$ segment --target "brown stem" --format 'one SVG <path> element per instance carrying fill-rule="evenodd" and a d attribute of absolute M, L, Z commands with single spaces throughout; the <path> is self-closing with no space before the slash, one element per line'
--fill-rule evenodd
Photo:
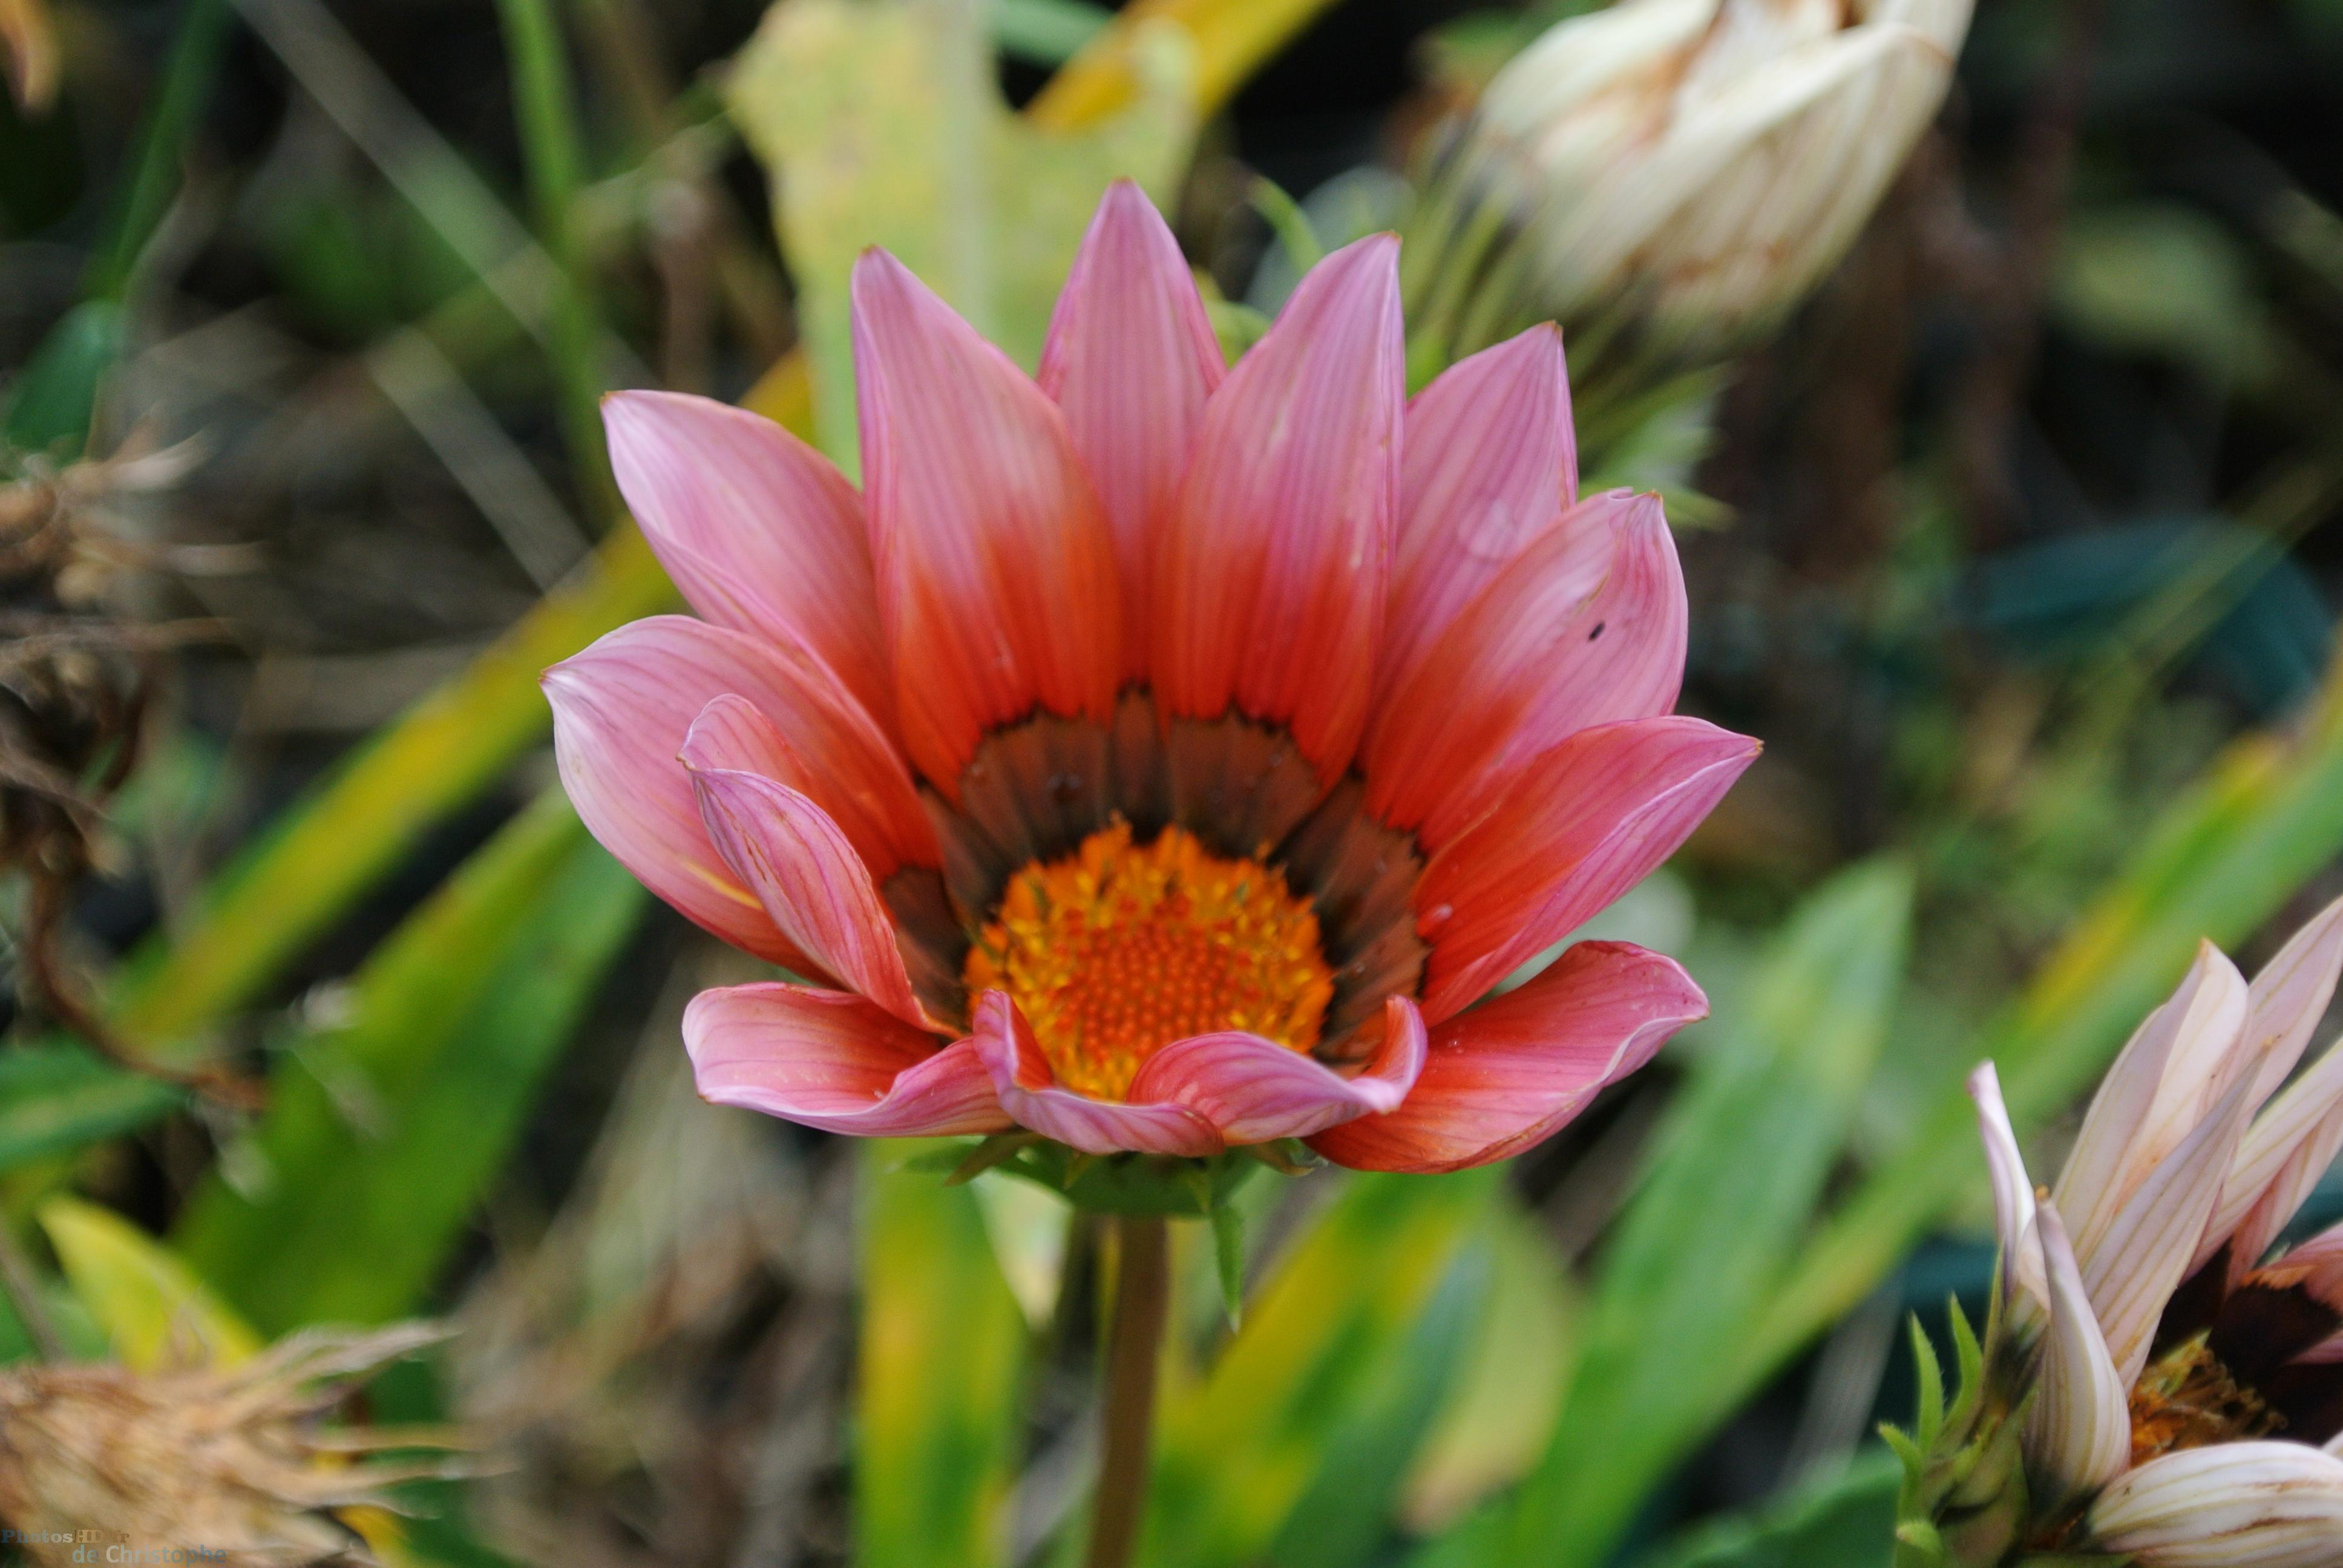
<path fill-rule="evenodd" d="M 1168 1310 L 1169 1272 L 1166 1221 L 1160 1216 L 1126 1216 L 1115 1221 L 1117 1275 L 1105 1372 L 1102 1452 L 1085 1568 L 1125 1568 L 1132 1560 L 1145 1509 L 1158 1367 Z"/>

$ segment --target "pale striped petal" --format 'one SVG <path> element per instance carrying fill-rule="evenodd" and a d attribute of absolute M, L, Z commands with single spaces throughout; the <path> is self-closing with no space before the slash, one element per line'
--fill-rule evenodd
<path fill-rule="evenodd" d="M 2343 1560 L 2343 1460 L 2302 1443 L 2248 1441 L 2187 1450 L 2155 1458 L 2115 1481 L 2093 1505 L 2086 1521 L 2095 1546 L 2110 1553 L 2131 1555 L 2144 1568 L 2333 1568 Z"/>
<path fill-rule="evenodd" d="M 2147 1178 L 2098 1234 L 2076 1238 L 2084 1280 L 2112 1358 L 2127 1390 L 2144 1367 L 2156 1328 L 2174 1291 L 2185 1278 L 2217 1192 L 2220 1174 L 2229 1168 L 2250 1107 L 2251 1080 L 2242 1077 L 2231 1085 L 2226 1097 Z"/>
<path fill-rule="evenodd" d="M 1969 1095 L 1976 1103 L 1993 1193 L 1996 1233 L 2001 1251 L 2005 1301 L 2022 1314 L 2020 1322 L 2038 1318 L 2048 1307 L 2048 1290 L 2039 1242 L 2033 1228 L 2036 1207 L 2034 1185 L 2026 1167 L 2002 1095 L 1995 1064 L 1986 1060 L 1973 1072 L 1967 1082 Z"/>
<path fill-rule="evenodd" d="M 2054 1191 L 2085 1258 L 2138 1186 L 2189 1136 L 2236 1074 L 2235 1050 L 2246 1019 L 2247 990 L 2233 964 L 2210 943 L 2201 943 L 2193 966 L 2169 1000 L 2141 1024 L 2103 1081 Z"/>
<path fill-rule="evenodd" d="M 2068 1499 L 2097 1488 L 2121 1472 L 2129 1456 L 2130 1425 L 2127 1391 L 2101 1335 L 2055 1201 L 2045 1199 L 2038 1206 L 2034 1223 L 2045 1263 L 2050 1309 L 2041 1351 L 2037 1392 L 2028 1413 L 2024 1445 L 2036 1503 L 2043 1513 L 2053 1513 Z"/>

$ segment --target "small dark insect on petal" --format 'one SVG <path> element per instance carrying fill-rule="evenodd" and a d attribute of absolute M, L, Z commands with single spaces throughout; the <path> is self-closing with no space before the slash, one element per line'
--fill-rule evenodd
<path fill-rule="evenodd" d="M 1590 643 L 1599 638 L 1604 631 L 1607 622 L 1597 622 L 1590 631 L 1587 639 Z"/>

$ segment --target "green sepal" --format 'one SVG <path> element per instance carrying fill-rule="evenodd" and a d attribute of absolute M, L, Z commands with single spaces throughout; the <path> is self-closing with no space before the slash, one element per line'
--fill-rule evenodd
<path fill-rule="evenodd" d="M 1228 1323 L 1232 1331 L 1242 1324 L 1245 1261 L 1242 1215 L 1232 1204 L 1223 1202 L 1211 1210 L 1216 1270 Z"/>
<path fill-rule="evenodd" d="M 2026 1379 L 2015 1373 L 2020 1359 L 2006 1342 L 1997 1300 L 1981 1342 L 1956 1301 L 1947 1308 L 1961 1384 L 1947 1405 L 1941 1360 L 1915 1319 L 1913 1337 L 1918 1387 L 1916 1431 L 1910 1434 L 1885 1427 L 1882 1434 L 1902 1462 L 1906 1473 L 1898 1498 L 1893 1568 L 1996 1568 L 2008 1562 L 2025 1535 L 2030 1507 L 2020 1445 Z"/>
<path fill-rule="evenodd" d="M 993 1167 L 1057 1191 L 1078 1208 L 1096 1212 L 1203 1219 L 1226 1205 L 1235 1191 L 1258 1167 L 1257 1162 L 1234 1151 L 1202 1161 L 1134 1153 L 1092 1156 L 1049 1141 L 1037 1141 L 1015 1150 Z"/>
<path fill-rule="evenodd" d="M 949 1170 L 944 1185 L 954 1186 L 965 1183 L 986 1171 L 1014 1159 L 1021 1151 L 1041 1141 L 1039 1134 L 1021 1130 L 987 1136 Z"/>

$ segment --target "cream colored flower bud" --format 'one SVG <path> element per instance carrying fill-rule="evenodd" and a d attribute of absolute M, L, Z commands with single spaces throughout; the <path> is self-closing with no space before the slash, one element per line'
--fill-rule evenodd
<path fill-rule="evenodd" d="M 1940 105 L 1971 14 L 1971 0 L 1628 0 L 1554 27 L 1503 68 L 1489 85 L 1443 176 L 1503 211 L 1526 248 L 1517 263 L 1496 269 L 1544 315 L 1638 335 L 1641 351 L 1693 362 L 1735 349 L 1798 304 L 1853 241 Z"/>

